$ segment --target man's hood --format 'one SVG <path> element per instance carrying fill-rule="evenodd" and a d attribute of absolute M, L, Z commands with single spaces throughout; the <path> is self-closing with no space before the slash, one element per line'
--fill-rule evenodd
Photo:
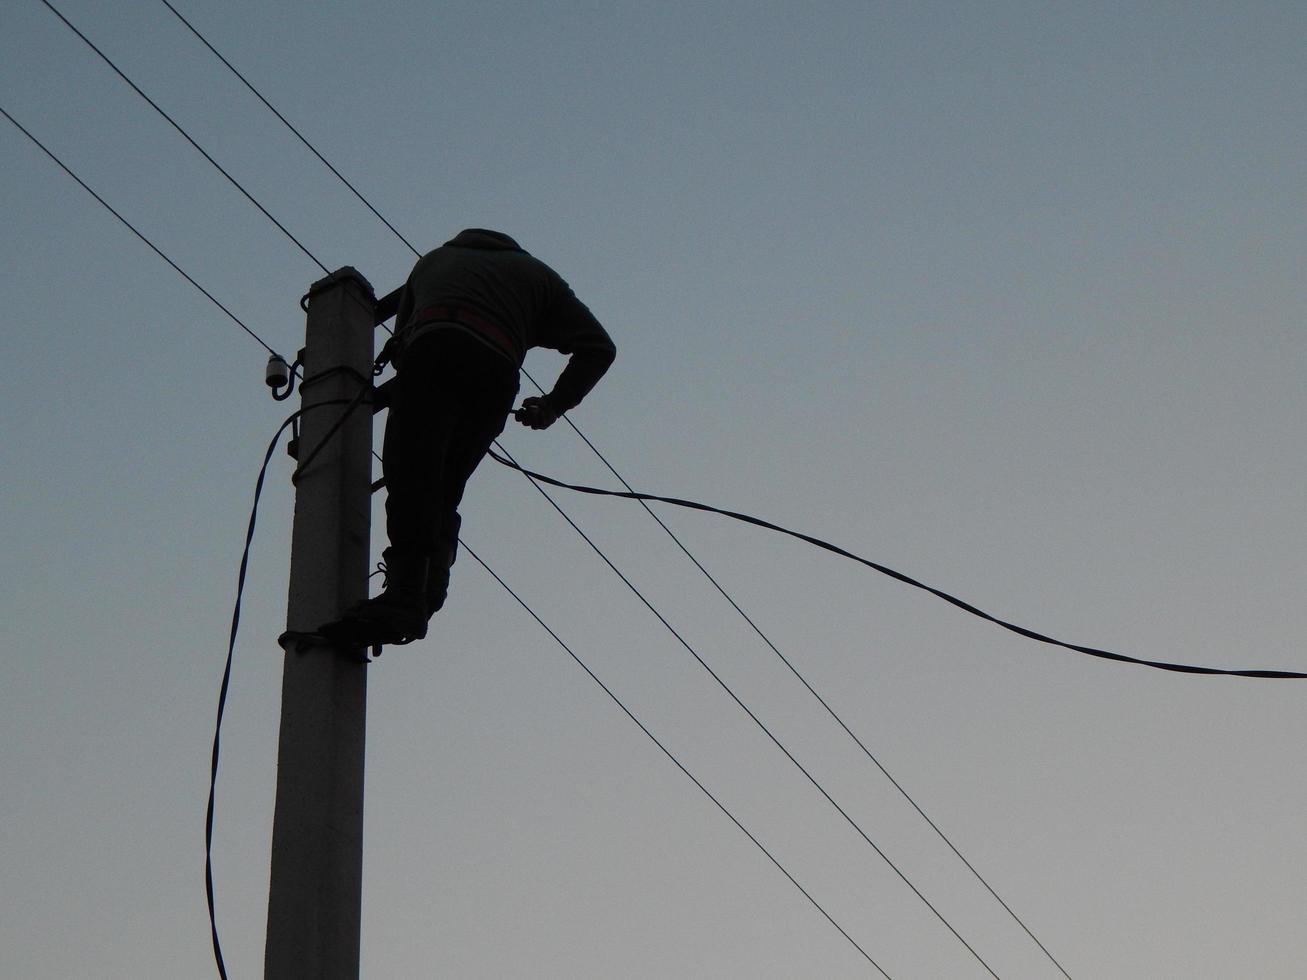
<path fill-rule="evenodd" d="M 449 246 L 490 250 L 508 250 L 523 251 L 516 241 L 508 235 L 488 229 L 473 228 L 464 230 L 445 244 Z"/>

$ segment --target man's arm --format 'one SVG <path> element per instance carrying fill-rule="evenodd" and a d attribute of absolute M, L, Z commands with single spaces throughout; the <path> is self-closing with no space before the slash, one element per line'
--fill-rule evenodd
<path fill-rule="evenodd" d="M 568 362 L 551 392 L 543 397 L 532 396 L 524 399 L 521 408 L 514 413 L 515 418 L 524 425 L 539 430 L 548 428 L 563 414 L 577 405 L 602 377 L 615 359 L 615 346 L 609 338 L 607 344 L 579 349 L 572 352 Z"/>
<path fill-rule="evenodd" d="M 615 359 L 616 353 L 615 346 L 605 333 L 606 343 L 574 350 L 550 393 L 546 397 L 550 405 L 557 414 L 562 415 L 579 404 L 605 374 Z"/>
<path fill-rule="evenodd" d="M 527 398 L 522 405 L 527 417 L 519 413 L 518 420 L 534 428 L 545 428 L 560 416 L 578 405 L 604 375 L 615 359 L 616 349 L 611 337 L 586 306 L 561 282 L 563 293 L 540 339 L 541 345 L 557 350 L 569 356 L 569 360 L 550 392 L 542 398 Z"/>

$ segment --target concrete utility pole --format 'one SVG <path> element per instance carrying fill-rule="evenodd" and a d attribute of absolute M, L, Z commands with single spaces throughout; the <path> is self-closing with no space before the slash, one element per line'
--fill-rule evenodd
<path fill-rule="evenodd" d="M 267 980 L 355 980 L 359 977 L 366 686 L 366 664 L 333 647 L 291 643 L 285 653 L 264 975 Z M 299 477 L 295 501 L 287 629 L 309 633 L 367 595 L 370 542 L 372 407 L 365 400 L 317 454 Z M 375 299 L 371 285 L 348 266 L 312 285 L 308 306 L 301 403 L 308 411 L 301 417 L 298 459 L 306 461 L 341 417 L 344 405 L 311 408 L 324 401 L 353 399 L 372 379 Z"/>

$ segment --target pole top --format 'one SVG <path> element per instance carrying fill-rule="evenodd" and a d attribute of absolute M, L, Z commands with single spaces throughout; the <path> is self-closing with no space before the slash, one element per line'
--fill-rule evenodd
<path fill-rule="evenodd" d="M 375 292 L 372 286 L 365 277 L 352 266 L 345 266 L 312 284 L 309 290 L 301 300 L 301 307 L 306 310 L 309 300 L 316 294 L 343 282 L 354 281 L 363 291 L 367 298 L 375 302 Z"/>

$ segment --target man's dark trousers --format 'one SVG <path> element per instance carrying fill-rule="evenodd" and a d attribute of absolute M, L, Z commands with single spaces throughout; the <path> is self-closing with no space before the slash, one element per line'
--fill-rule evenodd
<path fill-rule="evenodd" d="M 456 549 L 459 521 L 457 510 L 468 479 L 504 427 L 518 391 L 518 371 L 511 361 L 458 328 L 437 329 L 418 340 L 397 365 L 397 389 L 390 405 L 383 445 L 383 470 L 387 486 L 387 532 L 393 554 L 433 560 L 432 576 L 446 577 Z"/>

